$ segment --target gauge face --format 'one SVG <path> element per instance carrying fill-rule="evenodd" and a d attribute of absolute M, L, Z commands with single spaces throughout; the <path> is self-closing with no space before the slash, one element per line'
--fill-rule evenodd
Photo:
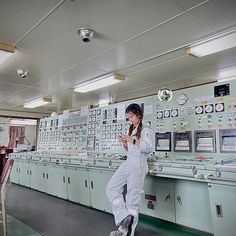
<path fill-rule="evenodd" d="M 186 104 L 187 100 L 188 100 L 188 96 L 185 94 L 181 94 L 176 98 L 176 102 L 180 105 L 182 105 Z"/>
<path fill-rule="evenodd" d="M 196 106 L 195 109 L 195 113 L 198 114 L 202 114 L 203 112 L 203 106 Z"/>
<path fill-rule="evenodd" d="M 162 111 L 158 111 L 157 114 L 157 119 L 161 119 L 163 116 L 163 112 Z"/>
<path fill-rule="evenodd" d="M 205 105 L 205 112 L 208 113 L 212 113 L 213 111 L 213 104 L 207 104 L 209 105 Z"/>
<path fill-rule="evenodd" d="M 164 113 L 164 117 L 166 118 L 170 117 L 170 110 L 165 110 Z"/>
<path fill-rule="evenodd" d="M 220 112 L 224 111 L 224 103 L 217 103 L 219 104 L 215 104 L 215 110 L 216 112 Z"/>
<path fill-rule="evenodd" d="M 173 109 L 171 112 L 171 117 L 177 117 L 178 115 L 178 110 L 177 109 Z"/>

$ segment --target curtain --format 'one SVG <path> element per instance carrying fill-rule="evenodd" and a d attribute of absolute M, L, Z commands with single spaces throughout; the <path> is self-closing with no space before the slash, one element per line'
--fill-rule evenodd
<path fill-rule="evenodd" d="M 15 148 L 17 144 L 17 143 L 22 144 L 24 143 L 25 131 L 25 127 L 19 126 L 10 126 L 9 129 L 9 139 L 8 148 Z"/>

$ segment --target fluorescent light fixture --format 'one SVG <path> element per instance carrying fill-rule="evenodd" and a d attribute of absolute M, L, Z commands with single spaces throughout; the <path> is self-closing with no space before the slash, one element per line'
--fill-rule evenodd
<path fill-rule="evenodd" d="M 3 43 L 0 42 L 0 63 L 1 63 L 10 57 L 15 51 L 15 47 L 11 45 Z"/>
<path fill-rule="evenodd" d="M 50 97 L 42 97 L 44 98 L 37 99 L 24 104 L 24 108 L 33 108 L 41 106 L 48 104 L 52 102 L 52 98 Z"/>
<path fill-rule="evenodd" d="M 187 54 L 189 54 L 193 56 L 200 57 L 208 55 L 225 50 L 231 48 L 236 47 L 236 31 L 234 30 L 235 31 L 221 33 L 209 38 L 204 40 L 204 41 L 198 43 L 187 48 Z"/>
<path fill-rule="evenodd" d="M 232 68 L 234 69 L 230 69 L 223 71 L 220 72 L 219 75 L 221 78 L 226 78 L 236 76 L 236 68 Z"/>
<path fill-rule="evenodd" d="M 99 99 L 99 103 L 98 101 L 99 107 L 100 107 L 109 105 L 111 101 L 110 100 L 109 98 L 105 99 Z"/>
<path fill-rule="evenodd" d="M 217 78 L 217 82 L 222 83 L 220 82 L 225 82 L 233 80 L 236 80 L 236 75 L 235 77 L 222 78 L 222 79 L 219 78 L 218 80 Z"/>
<path fill-rule="evenodd" d="M 79 85 L 73 88 L 75 92 L 84 93 L 89 92 L 95 90 L 108 86 L 121 82 L 125 80 L 125 77 L 122 75 L 112 75 L 108 76 L 105 76 L 89 81 Z"/>
<path fill-rule="evenodd" d="M 11 125 L 31 125 L 36 126 L 37 124 L 37 120 L 31 119 L 11 119 L 10 122 Z"/>

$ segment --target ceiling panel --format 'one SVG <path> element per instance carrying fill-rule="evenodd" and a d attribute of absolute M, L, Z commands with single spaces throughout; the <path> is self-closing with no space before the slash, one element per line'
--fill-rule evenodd
<path fill-rule="evenodd" d="M 48 56 L 37 53 L 26 49 L 18 48 L 14 54 L 5 62 L 1 64 L 0 71 L 0 81 L 5 82 L 27 86 L 31 86 L 42 81 L 47 80 L 50 76 L 55 75 L 62 71 L 71 66 L 71 62 Z M 23 80 L 19 78 L 15 71 L 20 68 L 29 71 L 29 76 Z"/>
<path fill-rule="evenodd" d="M 184 46 L 197 38 L 202 36 L 209 32 L 209 27 L 204 24 L 200 23 L 188 14 L 185 14 L 145 34 L 118 47 L 99 57 L 92 59 L 85 64 L 91 67 L 94 67 L 108 71 L 119 69 L 142 61 L 147 59 L 167 52 L 175 49 L 181 46 Z"/>
<path fill-rule="evenodd" d="M 80 66 L 75 66 L 61 73 L 59 73 L 51 78 L 40 82 L 40 83 L 35 84 L 34 87 L 42 88 L 49 93 L 55 93 L 56 91 L 60 91 L 69 87 L 73 87 L 79 83 L 83 82 L 100 75 L 104 73 L 105 72 L 101 71 L 91 68 L 79 65 Z"/>
<path fill-rule="evenodd" d="M 0 41 L 5 42 L 11 44 L 15 44 L 16 41 L 21 37 L 48 12 L 58 3 L 61 1 L 59 0 L 47 0 L 33 1 L 33 5 L 31 0 L 0 0 L 0 20 L 1 24 L 0 31 Z"/>
<path fill-rule="evenodd" d="M 200 58 L 196 58 L 191 56 L 186 55 L 186 56 L 173 61 L 170 61 L 159 66 L 150 68 L 146 70 L 135 72 L 128 76 L 135 78 L 139 81 L 143 81 L 144 80 L 155 85 L 168 83 L 171 81 L 179 80 L 183 79 L 199 77 L 206 77 L 210 81 L 217 80 L 217 75 L 219 70 L 224 68 L 231 67 L 236 65 L 236 48 L 233 49 L 224 51 L 225 52 L 220 55 L 215 54 Z"/>
<path fill-rule="evenodd" d="M 183 8 L 183 9 L 188 10 L 206 2 L 210 0 L 173 0 L 173 2 L 174 2 Z"/>
<path fill-rule="evenodd" d="M 138 0 L 134 1 L 120 0 L 89 0 L 85 1 L 81 0 L 75 1 L 67 1 L 34 30 L 34 31 L 18 44 L 18 46 L 24 48 L 54 55 L 58 57 L 74 59 L 75 63 L 80 63 L 85 60 L 98 54 L 104 53 L 104 51 L 116 46 L 118 44 L 136 36 L 141 33 L 182 12 L 181 8 L 169 0 Z M 97 32 L 95 40 L 88 44 L 82 42 L 77 34 L 77 30 L 83 26 L 91 28 Z"/>
<path fill-rule="evenodd" d="M 6 97 L 11 96 L 15 93 L 19 92 L 19 91 L 24 89 L 27 87 L 16 85 L 12 85 L 14 84 L 0 82 L 0 101 Z"/>
<path fill-rule="evenodd" d="M 190 12 L 202 21 L 203 21 L 210 25 L 213 29 L 217 30 L 222 28 L 226 28 L 230 26 L 236 25 L 236 1 L 234 0 L 223 0 L 225 1 L 219 0 L 212 0 L 201 6 L 199 7 Z"/>

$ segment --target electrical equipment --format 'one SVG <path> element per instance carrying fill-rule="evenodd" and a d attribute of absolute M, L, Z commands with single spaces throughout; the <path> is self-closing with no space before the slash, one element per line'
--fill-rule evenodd
<path fill-rule="evenodd" d="M 216 139 L 215 141 L 216 136 L 215 134 L 215 130 L 208 130 L 202 131 L 203 130 L 199 131 L 195 131 L 194 133 L 195 145 L 195 152 L 216 152 L 215 143 Z"/>
<path fill-rule="evenodd" d="M 163 133 L 156 133 L 155 146 L 155 150 L 158 151 L 171 151 L 171 132 L 165 132 Z"/>

